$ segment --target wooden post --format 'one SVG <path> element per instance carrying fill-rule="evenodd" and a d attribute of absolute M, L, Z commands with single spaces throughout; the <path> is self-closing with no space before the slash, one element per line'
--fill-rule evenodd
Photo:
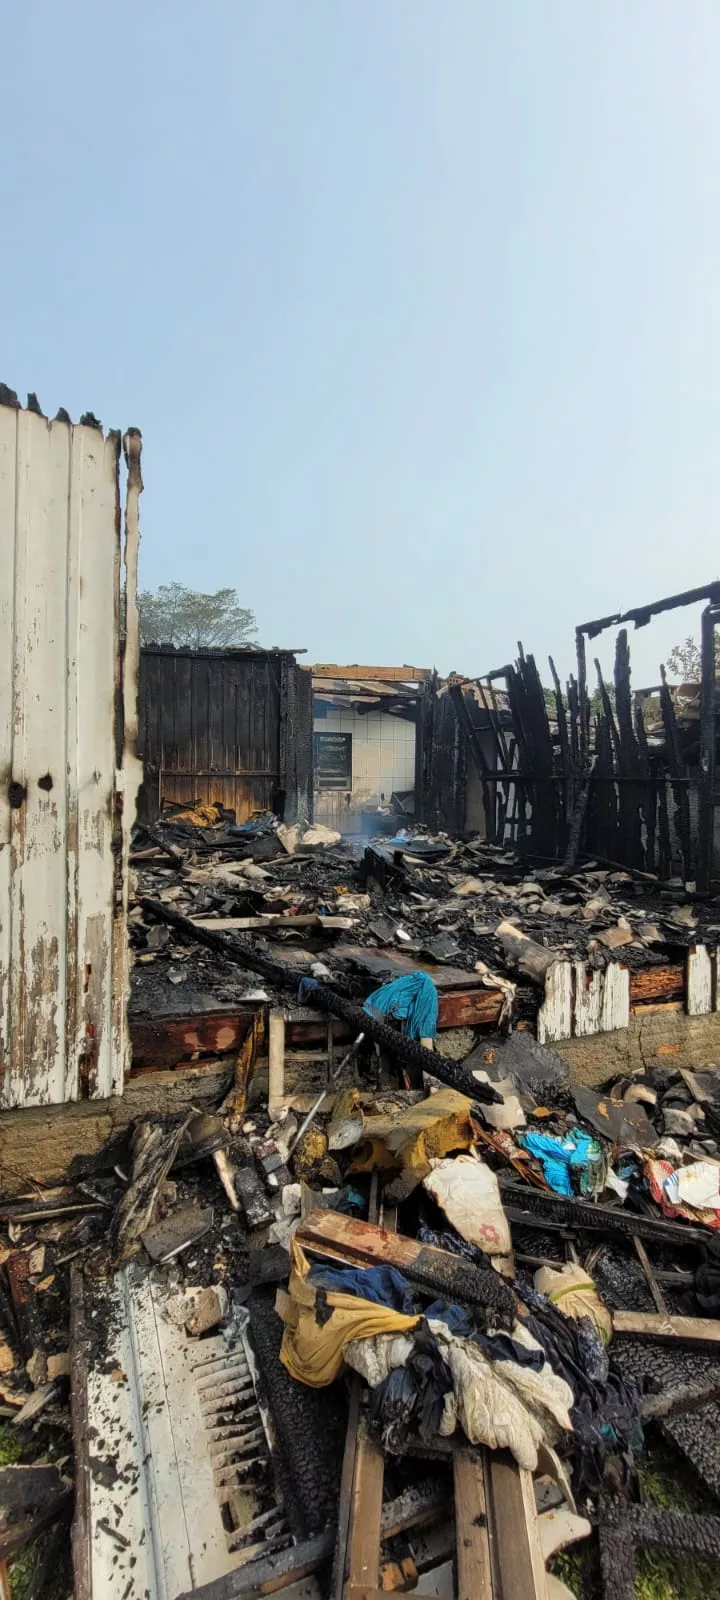
<path fill-rule="evenodd" d="M 283 1011 L 271 1010 L 269 1018 L 269 1034 L 268 1051 L 269 1073 L 268 1108 L 271 1117 L 277 1117 L 284 1104 L 285 1017 Z"/>
<path fill-rule="evenodd" d="M 457 1593 L 458 1600 L 493 1600 L 493 1587 L 488 1511 L 483 1456 L 481 1452 L 458 1446 L 453 1453 L 456 1530 Z"/>
<path fill-rule="evenodd" d="M 498 1581 L 496 1585 L 504 1600 L 547 1600 L 547 1581 L 538 1529 L 532 1475 L 515 1464 L 509 1452 L 485 1452 L 485 1459 L 492 1513 L 491 1551 Z"/>
<path fill-rule="evenodd" d="M 365 1418 L 360 1418 L 357 1428 L 354 1473 L 351 1500 L 351 1511 L 347 1545 L 347 1579 L 344 1592 L 345 1600 L 355 1600 L 354 1591 L 378 1591 L 380 1560 L 380 1535 L 384 1473 L 384 1456 L 382 1448 L 370 1433 Z"/>
<path fill-rule="evenodd" d="M 702 613 L 702 659 L 700 725 L 700 772 L 698 788 L 699 812 L 699 839 L 697 873 L 697 887 L 702 892 L 710 892 L 712 883 L 715 809 L 715 755 L 717 716 L 716 709 L 716 685 L 717 671 L 715 657 L 715 627 L 719 613 L 711 606 Z"/>

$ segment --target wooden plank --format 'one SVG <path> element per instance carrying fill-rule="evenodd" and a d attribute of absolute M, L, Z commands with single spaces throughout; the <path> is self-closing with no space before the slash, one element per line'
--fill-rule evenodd
<path fill-rule="evenodd" d="M 284 913 L 263 913 L 255 916 L 205 917 L 191 918 L 193 926 L 200 928 L 210 928 L 217 932 L 232 931 L 260 932 L 277 927 L 284 929 L 309 929 L 321 926 L 346 930 L 355 925 L 356 919 L 345 917 L 320 917 L 318 913 L 291 915 Z"/>
<path fill-rule="evenodd" d="M 477 1292 L 479 1276 L 484 1269 L 442 1250 L 373 1225 L 329 1211 L 315 1210 L 303 1220 L 296 1234 L 297 1242 L 312 1254 L 325 1258 L 363 1265 L 389 1264 L 395 1266 L 416 1282 L 440 1282 L 444 1283 L 449 1298 L 454 1296 L 472 1305 Z"/>
<path fill-rule="evenodd" d="M 486 1460 L 492 1516 L 492 1542 L 493 1564 L 497 1593 L 505 1600 L 547 1600 L 547 1583 L 539 1535 L 531 1474 L 517 1467 L 509 1452 L 488 1452 Z"/>
<path fill-rule="evenodd" d="M 573 965 L 570 961 L 559 960 L 548 969 L 545 980 L 545 998 L 538 1013 L 537 1026 L 537 1041 L 542 1044 L 571 1038 L 572 1032 Z"/>
<path fill-rule="evenodd" d="M 271 1009 L 269 1019 L 268 1043 L 269 1086 L 268 1091 L 268 1109 L 270 1116 L 274 1119 L 278 1116 L 283 1105 L 284 1095 L 285 1045 L 285 1020 L 282 1011 Z"/>
<path fill-rule="evenodd" d="M 597 1034 L 600 1030 L 603 992 L 603 975 L 600 971 L 589 969 L 583 961 L 574 962 L 575 988 L 575 1034 L 581 1037 Z"/>
<path fill-rule="evenodd" d="M 237 1051 L 243 1043 L 251 1027 L 256 1007 L 249 1006 L 242 1011 L 219 1011 L 176 1017 L 155 1018 L 135 1017 L 131 1019 L 133 1067 L 145 1065 L 170 1067 L 184 1060 L 188 1061 L 203 1056 L 216 1056 Z"/>
<path fill-rule="evenodd" d="M 347 1552 L 357 1447 L 361 1385 L 360 1377 L 355 1373 L 351 1380 L 347 1427 L 338 1501 L 338 1521 L 330 1589 L 330 1600 L 342 1600 L 347 1560 Z"/>
<path fill-rule="evenodd" d="M 384 1455 L 381 1447 L 370 1433 L 366 1419 L 361 1417 L 358 1426 L 347 1554 L 348 1575 L 345 1590 L 346 1597 L 353 1589 L 377 1589 L 379 1582 L 380 1550 L 380 1531 L 384 1474 Z"/>
<path fill-rule="evenodd" d="M 343 944 L 336 954 L 339 961 L 355 965 L 379 985 L 393 978 L 419 970 L 425 971 L 432 977 L 439 994 L 447 990 L 457 990 L 484 989 L 482 976 L 448 964 L 438 965 L 409 956 L 398 950 L 347 944 Z"/>
<path fill-rule="evenodd" d="M 434 1247 L 420 1245 L 418 1241 L 334 1212 L 315 1210 L 301 1224 L 295 1235 L 302 1246 L 316 1253 L 363 1265 L 386 1263 L 397 1266 L 401 1270 L 411 1268 L 423 1249 L 428 1250 Z M 452 1259 L 445 1252 L 440 1251 L 444 1261 Z"/>
<path fill-rule="evenodd" d="M 410 666 L 390 667 L 357 665 L 317 664 L 301 670 L 311 671 L 313 677 L 348 679 L 352 681 L 370 681 L 374 680 L 406 683 L 427 682 L 432 678 L 432 669 L 414 667 Z"/>
<path fill-rule="evenodd" d="M 453 1458 L 456 1529 L 457 1600 L 493 1600 L 492 1568 L 484 1464 L 481 1452 L 465 1448 L 456 1448 Z"/>
<path fill-rule="evenodd" d="M 649 1003 L 637 1008 L 632 1008 L 633 1014 L 640 1013 L 643 1017 L 657 1013 L 680 1013 L 684 1012 L 684 1003 L 680 1000 L 672 1000 L 668 1001 L 655 1003 Z M 678 1053 L 680 1047 L 676 1045 L 674 1053 Z"/>
<path fill-rule="evenodd" d="M 438 1029 L 497 1024 L 501 1015 L 504 997 L 501 991 L 486 989 L 482 990 L 473 989 L 462 991 L 448 991 L 438 995 Z"/>
<path fill-rule="evenodd" d="M 88 1380 L 89 1334 L 85 1319 L 84 1291 L 85 1281 L 80 1268 L 74 1263 L 70 1268 L 71 1419 L 74 1450 L 75 1504 L 72 1532 L 74 1591 L 77 1600 L 92 1600 L 92 1490 L 88 1398 Z"/>
<path fill-rule="evenodd" d="M 625 1311 L 613 1312 L 613 1326 L 615 1333 L 647 1337 L 690 1346 L 720 1346 L 720 1321 L 709 1318 L 699 1318 L 669 1315 L 657 1313 L 640 1313 Z"/>
<path fill-rule="evenodd" d="M 667 1306 L 654 1273 L 648 1255 L 642 1242 L 639 1238 L 633 1237 L 633 1244 L 654 1301 L 657 1311 L 663 1316 L 667 1315 Z"/>
<path fill-rule="evenodd" d="M 681 999 L 685 992 L 685 968 L 681 963 L 651 967 L 630 973 L 629 982 L 629 991 L 630 1007 L 632 1011 L 648 1002 L 655 1001 Z"/>
<path fill-rule="evenodd" d="M 628 969 L 614 962 L 605 969 L 601 1014 L 601 1033 L 628 1028 L 630 1011 L 629 998 L 629 976 Z"/>
<path fill-rule="evenodd" d="M 709 1014 L 713 1009 L 713 962 L 710 951 L 701 943 L 689 949 L 687 961 L 687 995 L 686 1006 L 689 1017 Z"/>

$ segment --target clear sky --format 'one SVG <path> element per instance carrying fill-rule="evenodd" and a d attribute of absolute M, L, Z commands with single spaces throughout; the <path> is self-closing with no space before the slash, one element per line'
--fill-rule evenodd
<path fill-rule="evenodd" d="M 2 12 L 0 62 L 4 138 L 0 177 L 1 378 L 22 393 L 36 389 L 45 411 L 93 409 L 107 426 L 139 425 L 145 434 L 142 585 L 177 579 L 199 589 L 231 584 L 257 613 L 261 642 L 308 648 L 310 659 L 429 665 L 476 674 L 511 658 L 517 643 L 570 667 L 574 623 L 711 579 L 720 573 L 720 5 L 717 0 L 205 0 L 152 0 L 128 10 L 83 0 L 27 0 Z M 656 681 L 658 660 L 696 621 L 686 613 L 638 634 L 633 658 L 643 681 Z"/>

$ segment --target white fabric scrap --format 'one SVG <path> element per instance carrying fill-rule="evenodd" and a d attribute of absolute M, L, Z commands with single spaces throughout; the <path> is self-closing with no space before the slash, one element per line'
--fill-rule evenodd
<path fill-rule="evenodd" d="M 450 1222 L 467 1242 L 474 1244 L 487 1254 L 494 1256 L 509 1254 L 511 1249 L 510 1229 L 501 1200 L 497 1177 L 485 1163 L 470 1156 L 461 1155 L 453 1159 L 444 1159 L 434 1163 L 431 1171 L 423 1181 L 425 1187 L 441 1207 Z"/>
<path fill-rule="evenodd" d="M 675 1174 L 675 1187 L 679 1200 L 685 1205 L 690 1205 L 698 1209 L 720 1209 L 720 1165 L 709 1161 L 699 1161 L 679 1169 Z"/>
<path fill-rule="evenodd" d="M 475 963 L 475 971 L 481 976 L 484 987 L 502 990 L 503 997 L 499 1023 L 510 1023 L 514 1015 L 516 1001 L 517 985 L 505 976 L 495 973 L 484 963 L 480 960 Z"/>
<path fill-rule="evenodd" d="M 384 1381 L 393 1369 L 407 1365 L 415 1344 L 412 1337 L 405 1334 L 386 1333 L 370 1338 L 359 1339 L 348 1342 L 343 1348 L 343 1358 L 347 1365 L 359 1374 L 372 1389 Z"/>
<path fill-rule="evenodd" d="M 450 1437 L 459 1421 L 470 1443 L 486 1445 L 490 1449 L 509 1448 L 519 1465 L 533 1472 L 537 1464 L 539 1444 L 552 1446 L 562 1431 L 571 1431 L 570 1410 L 575 1400 L 570 1386 L 553 1371 L 546 1360 L 538 1373 L 513 1361 L 493 1361 L 474 1342 L 451 1333 L 444 1321 L 428 1318 L 428 1327 L 437 1340 L 452 1377 L 453 1391 L 445 1395 L 439 1435 Z M 389 1333 L 349 1342 L 344 1349 L 344 1361 L 374 1389 L 384 1381 L 392 1370 L 406 1365 L 414 1347 L 413 1335 Z M 518 1321 L 511 1337 L 528 1348 L 541 1350 L 541 1346 Z"/>

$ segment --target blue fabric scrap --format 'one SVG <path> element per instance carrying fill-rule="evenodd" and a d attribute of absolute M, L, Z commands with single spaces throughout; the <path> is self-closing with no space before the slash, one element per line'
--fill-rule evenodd
<path fill-rule="evenodd" d="M 391 1266 L 337 1268 L 316 1264 L 310 1268 L 309 1281 L 314 1287 L 320 1287 L 333 1292 L 349 1294 L 388 1307 L 405 1315 L 415 1315 L 416 1309 L 412 1290 L 403 1275 Z"/>
<path fill-rule="evenodd" d="M 393 980 L 370 994 L 364 1004 L 364 1011 L 374 1012 L 381 1017 L 393 1017 L 406 1023 L 406 1036 L 412 1039 L 436 1037 L 438 1014 L 438 997 L 435 984 L 428 974 L 419 969 Z"/>
<path fill-rule="evenodd" d="M 544 1176 L 554 1191 L 564 1196 L 572 1197 L 574 1191 L 571 1179 L 571 1169 L 585 1171 L 601 1157 L 601 1151 L 597 1142 L 581 1129 L 575 1128 L 564 1138 L 532 1132 L 517 1135 L 517 1142 L 541 1162 Z"/>

